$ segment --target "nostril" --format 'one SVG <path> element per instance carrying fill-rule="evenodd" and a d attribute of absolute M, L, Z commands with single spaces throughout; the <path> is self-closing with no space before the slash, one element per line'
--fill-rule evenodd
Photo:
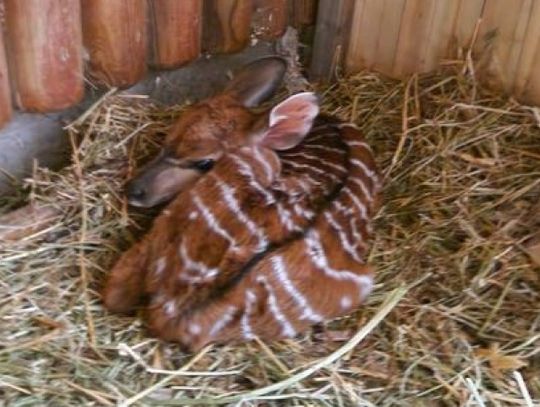
<path fill-rule="evenodd" d="M 134 199 L 139 200 L 144 198 L 146 194 L 146 193 L 145 189 L 140 186 L 136 185 L 128 185 L 127 188 L 127 195 L 129 199 Z"/>

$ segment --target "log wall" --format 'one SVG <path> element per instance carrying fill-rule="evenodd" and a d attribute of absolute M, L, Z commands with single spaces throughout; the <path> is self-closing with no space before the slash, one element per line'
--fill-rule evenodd
<path fill-rule="evenodd" d="M 230 53 L 240 51 L 252 41 L 259 39 L 270 40 L 281 36 L 289 23 L 299 27 L 314 23 L 316 0 L 0 0 L 0 19 L 4 30 L 0 30 L 0 127 L 9 121 L 13 106 L 23 111 L 48 112 L 64 109 L 77 104 L 83 97 L 86 83 L 102 87 L 128 87 L 143 79 L 149 68 L 160 69 L 174 69 L 199 57 L 203 53 Z"/>

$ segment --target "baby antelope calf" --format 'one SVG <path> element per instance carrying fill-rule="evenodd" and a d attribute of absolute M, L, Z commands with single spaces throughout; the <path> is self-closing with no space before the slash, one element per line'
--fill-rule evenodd
<path fill-rule="evenodd" d="M 175 275 L 170 275 L 160 282 L 161 289 L 155 290 L 147 315 L 148 324 L 156 335 L 165 339 L 179 342 L 189 349 L 196 350 L 212 342 L 225 342 L 250 340 L 257 336 L 265 341 L 294 336 L 311 325 L 345 315 L 358 307 L 373 288 L 373 271 L 365 263 L 364 256 L 371 231 L 370 220 L 375 208 L 376 197 L 380 187 L 379 179 L 370 148 L 361 140 L 359 132 L 352 127 L 336 124 L 333 131 L 339 131 L 349 147 L 347 178 L 344 185 L 305 233 L 278 247 L 268 249 L 256 262 L 246 264 L 239 273 L 232 278 L 225 287 L 214 287 L 209 296 L 203 299 L 198 298 L 186 309 L 179 304 L 177 295 L 169 289 L 174 283 Z"/>
<path fill-rule="evenodd" d="M 331 195 L 341 186 L 345 173 L 345 146 L 335 131 L 329 135 L 322 117 L 317 118 L 317 128 L 309 128 L 318 109 L 313 95 L 307 94 L 296 96 L 270 111 L 254 112 L 252 108 L 268 98 L 278 88 L 285 70 L 285 63 L 281 58 L 269 57 L 254 62 L 244 67 L 222 93 L 190 107 L 178 120 L 165 140 L 163 151 L 128 184 L 128 199 L 133 206 L 151 206 L 169 199 L 182 191 L 156 221 L 152 230 L 147 237 L 124 254 L 114 267 L 105 286 L 104 295 L 105 304 L 111 311 L 128 312 L 143 304 L 145 295 L 152 284 L 145 288 L 145 278 L 149 270 L 165 270 L 164 252 L 168 244 L 182 241 L 183 253 L 190 253 L 189 260 L 206 262 L 211 255 L 213 268 L 222 261 L 228 266 L 218 281 L 224 281 L 242 261 L 248 261 L 251 253 L 260 254 L 264 247 L 302 232 Z M 229 248 L 219 235 L 216 241 L 202 222 L 207 218 L 193 219 L 195 212 L 186 206 L 194 194 L 198 197 L 193 205 L 213 209 L 213 219 L 225 225 L 244 220 L 246 215 L 237 215 L 236 201 L 244 201 L 235 195 L 244 193 L 249 189 L 235 185 L 258 171 L 251 166 L 263 165 L 263 175 L 276 177 L 270 188 L 264 188 L 256 182 L 250 181 L 249 188 L 258 188 L 258 193 L 243 202 L 250 217 L 262 222 L 263 229 L 270 228 L 270 239 L 257 232 L 256 243 L 252 236 L 247 242 L 239 238 L 245 248 L 221 257 Z M 259 146 L 253 152 L 253 156 L 242 157 L 242 147 L 251 148 L 264 141 L 259 137 L 268 129 L 270 119 L 273 128 L 265 142 L 296 156 L 286 161 L 275 162 L 268 167 Z M 268 211 L 274 211 L 279 218 L 277 229 L 264 219 Z M 311 129 L 306 139 L 311 145 L 305 152 L 302 145 L 291 148 Z M 307 108 L 308 117 L 300 118 L 293 110 Z M 200 285 L 189 286 L 185 292 L 202 292 Z M 199 192 L 187 193 L 200 180 Z M 314 159 L 319 164 L 326 163 L 320 168 L 311 167 Z M 220 159 L 227 153 L 235 153 L 225 160 Z M 285 123 L 280 116 L 289 115 Z M 192 280 L 185 276 L 184 284 Z M 321 134 L 326 134 L 323 145 Z M 221 202 L 221 210 L 216 206 Z"/>
<path fill-rule="evenodd" d="M 345 314 L 356 308 L 371 290 L 373 275 L 363 259 L 379 186 L 378 176 L 371 151 L 355 128 L 328 117 L 318 116 L 317 98 L 310 92 L 294 95 L 267 112 L 255 113 L 250 109 L 270 96 L 278 86 L 285 66 L 279 58 L 266 58 L 246 66 L 221 94 L 194 106 L 181 117 L 166 141 L 164 151 L 131 182 L 128 188 L 130 203 L 140 206 L 149 206 L 176 197 L 155 221 L 145 238 L 124 254 L 112 270 L 104 291 L 105 304 L 110 310 L 124 312 L 146 304 L 146 321 L 152 332 L 161 338 L 179 342 L 193 350 L 208 343 L 248 340 L 256 336 L 269 340 L 295 335 L 313 324 Z"/>

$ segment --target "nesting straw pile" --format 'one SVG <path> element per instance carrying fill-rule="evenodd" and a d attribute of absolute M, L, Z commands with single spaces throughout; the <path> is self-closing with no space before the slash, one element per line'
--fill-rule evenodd
<path fill-rule="evenodd" d="M 0 255 L 0 397 L 6 405 L 167 405 L 210 404 L 288 406 L 532 405 L 540 399 L 540 287 L 538 269 L 527 252 L 533 234 L 540 232 L 540 112 L 481 89 L 469 75 L 449 71 L 401 82 L 363 73 L 321 90 L 325 110 L 358 123 L 373 146 L 386 181 L 382 208 L 377 218 L 376 237 L 369 260 L 377 269 L 377 286 L 367 305 L 352 315 L 316 329 L 296 339 L 268 345 L 258 342 L 240 346 L 209 347 L 197 355 L 183 354 L 175 345 L 165 344 L 147 336 L 138 319 L 107 314 L 103 309 L 97 292 L 113 261 L 147 228 L 149 214 L 128 212 L 120 188 L 137 163 L 155 151 L 164 133 L 183 108 L 164 108 L 139 98 L 109 95 L 69 128 L 74 148 L 73 165 L 55 174 L 40 168 L 29 182 L 31 201 L 54 206 L 59 214 L 47 229 L 15 243 L 2 243 Z M 405 296 L 396 304 L 384 304 L 382 311 L 391 311 L 376 327 L 372 318 L 396 287 L 406 287 Z"/>

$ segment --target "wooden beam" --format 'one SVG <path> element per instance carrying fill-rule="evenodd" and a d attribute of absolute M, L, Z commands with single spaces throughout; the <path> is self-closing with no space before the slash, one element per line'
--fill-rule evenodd
<path fill-rule="evenodd" d="M 253 8 L 252 0 L 205 0 L 204 4 L 203 21 L 203 49 L 211 53 L 229 53 L 238 52 L 248 45 L 250 39 L 251 29 L 251 19 Z"/>
<path fill-rule="evenodd" d="M 355 0 L 320 0 L 318 7 L 316 28 L 310 72 L 310 78 L 318 80 L 322 79 L 330 80 L 335 74 L 336 68 L 340 67 L 344 60 L 347 50 L 350 33 L 350 29 Z"/>
<path fill-rule="evenodd" d="M 201 49 L 202 21 L 202 0 L 151 0 L 149 4 L 150 16 L 150 22 L 152 29 L 152 65 L 159 68 L 175 68 L 195 59 L 200 55 Z"/>
<path fill-rule="evenodd" d="M 4 45 L 3 30 L 0 30 L 0 128 L 8 122 L 12 116 L 12 112 L 11 93 L 9 80 L 7 63 L 5 50 Z"/>
<path fill-rule="evenodd" d="M 254 12 L 252 18 L 252 28 L 255 35 L 259 38 L 266 40 L 270 40 L 283 35 L 286 29 L 288 21 L 288 9 L 287 0 L 254 0 Z"/>
<path fill-rule="evenodd" d="M 138 82 L 146 73 L 148 39 L 147 30 L 147 0 L 82 0 L 82 18 L 84 44 L 89 54 L 89 73 L 98 82 L 109 86 L 126 87 Z"/>
<path fill-rule="evenodd" d="M 290 8 L 290 16 L 291 24 L 296 28 L 300 28 L 304 26 L 311 25 L 315 24 L 316 20 L 317 8 L 317 0 L 290 0 L 289 6 Z"/>
<path fill-rule="evenodd" d="M 78 0 L 5 0 L 6 41 L 11 78 L 14 85 L 14 96 L 17 106 L 24 110 L 42 112 L 67 108 L 77 103 L 84 94 L 82 59 L 82 48 L 80 18 L 80 6 Z"/>

